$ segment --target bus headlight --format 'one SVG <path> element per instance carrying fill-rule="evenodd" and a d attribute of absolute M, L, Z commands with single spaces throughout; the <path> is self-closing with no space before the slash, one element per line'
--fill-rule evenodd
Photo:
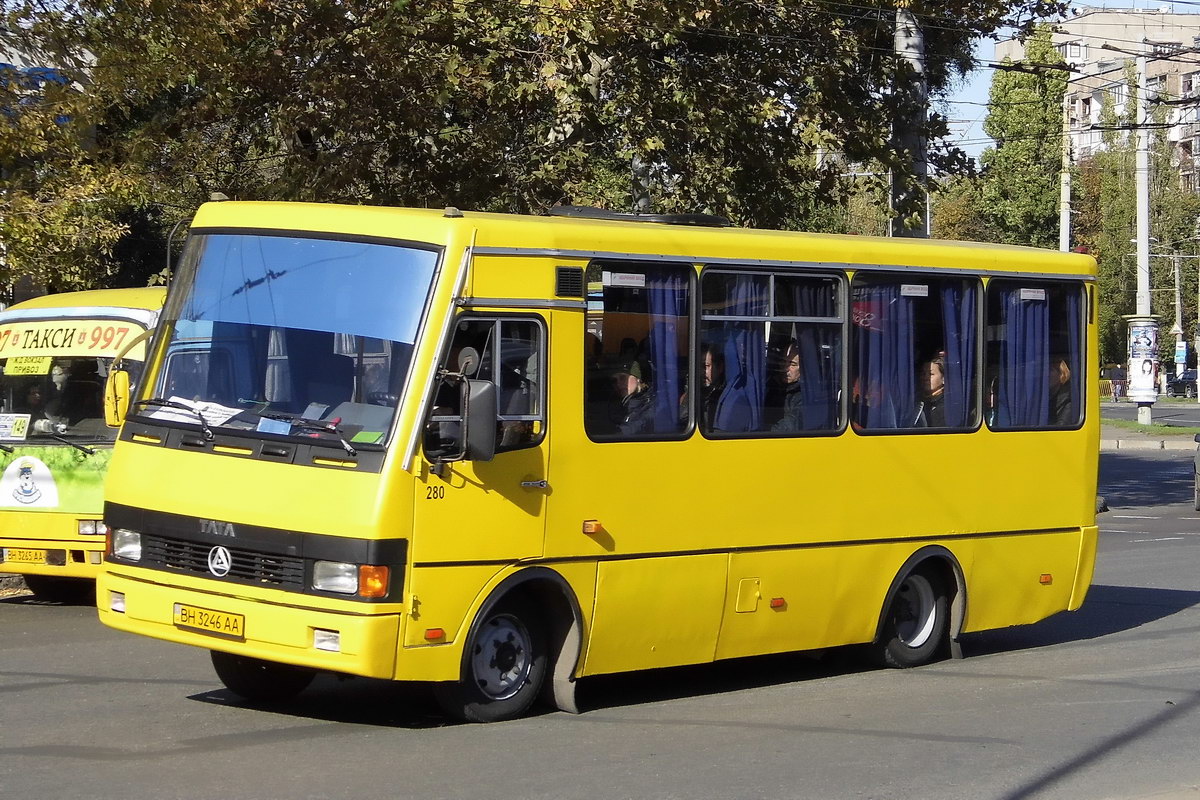
<path fill-rule="evenodd" d="M 126 529 L 114 529 L 112 537 L 112 551 L 114 556 L 120 558 L 132 561 L 140 561 L 142 554 L 141 536 L 139 532 Z"/>
<path fill-rule="evenodd" d="M 99 520 L 78 520 L 78 533 L 81 535 L 98 535 L 102 536 L 107 534 L 107 528 L 104 522 Z"/>
<path fill-rule="evenodd" d="M 358 567 L 354 564 L 341 562 L 321 561 L 315 561 L 313 571 L 313 589 L 353 595 L 358 592 Z"/>

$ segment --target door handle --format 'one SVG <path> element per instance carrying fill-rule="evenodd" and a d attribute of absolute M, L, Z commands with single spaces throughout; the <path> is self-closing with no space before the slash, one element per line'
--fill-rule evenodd
<path fill-rule="evenodd" d="M 532 480 L 522 481 L 520 485 L 523 488 L 533 488 L 544 489 L 548 488 L 548 482 L 544 479 L 539 480 Z"/>

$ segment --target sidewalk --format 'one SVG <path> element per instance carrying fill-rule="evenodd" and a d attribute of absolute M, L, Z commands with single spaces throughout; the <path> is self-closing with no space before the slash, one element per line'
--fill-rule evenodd
<path fill-rule="evenodd" d="M 1192 433 L 1146 433 L 1106 424 L 1102 420 L 1100 449 L 1104 451 L 1123 450 L 1194 450 L 1197 446 Z"/>

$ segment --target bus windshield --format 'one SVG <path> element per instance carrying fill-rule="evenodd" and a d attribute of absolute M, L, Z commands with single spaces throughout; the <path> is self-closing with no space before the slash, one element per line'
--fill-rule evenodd
<path fill-rule="evenodd" d="M 163 316 L 166 344 L 164 367 L 136 412 L 154 418 L 194 424 L 200 411 L 208 425 L 275 435 L 311 435 L 311 421 L 322 421 L 356 444 L 381 444 L 388 434 L 409 367 L 413 347 L 439 255 L 435 249 L 370 242 L 262 234 L 193 234 Z"/>
<path fill-rule="evenodd" d="M 116 430 L 105 425 L 103 409 L 103 386 L 112 358 L 104 356 L 16 356 L 0 360 L 0 405 L 7 424 L 0 423 L 0 439 L 50 442 L 56 437 L 93 442 L 114 441 Z M 126 365 L 135 381 L 142 367 L 139 362 L 129 361 Z"/>

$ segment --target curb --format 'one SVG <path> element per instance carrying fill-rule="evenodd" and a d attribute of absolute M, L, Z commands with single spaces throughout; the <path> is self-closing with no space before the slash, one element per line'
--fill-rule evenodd
<path fill-rule="evenodd" d="M 1196 442 L 1189 440 L 1180 440 L 1172 439 L 1166 440 L 1144 439 L 1102 439 L 1099 446 L 1102 451 L 1125 450 L 1183 450 L 1190 451 L 1197 447 Z"/>

